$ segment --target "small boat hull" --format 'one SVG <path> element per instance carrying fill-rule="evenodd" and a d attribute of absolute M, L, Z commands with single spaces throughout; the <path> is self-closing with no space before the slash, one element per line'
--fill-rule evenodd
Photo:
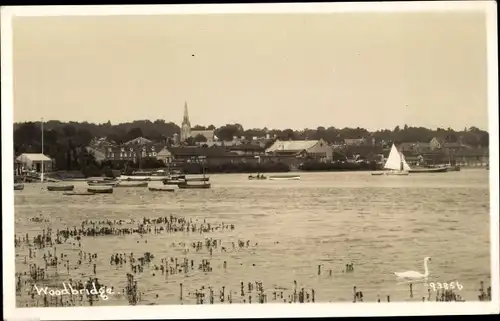
<path fill-rule="evenodd" d="M 185 178 L 185 181 L 190 182 L 205 182 L 209 181 L 209 177 L 197 177 L 195 178 Z"/>
<path fill-rule="evenodd" d="M 385 172 L 385 175 L 396 176 L 408 176 L 409 174 L 409 172 L 405 171 L 389 171 Z"/>
<path fill-rule="evenodd" d="M 210 183 L 200 184 L 193 184 L 181 183 L 183 184 L 178 184 L 178 187 L 182 189 L 207 189 L 211 188 L 211 184 Z"/>
<path fill-rule="evenodd" d="M 434 168 L 417 168 L 411 169 L 410 168 L 409 173 L 443 173 L 448 172 L 448 167 L 438 167 Z"/>
<path fill-rule="evenodd" d="M 162 181 L 169 178 L 168 176 L 162 175 L 140 176 L 133 176 L 121 175 L 120 178 L 121 181 L 142 181 L 140 182 L 147 181 Z"/>
<path fill-rule="evenodd" d="M 110 177 L 89 177 L 85 180 L 90 181 L 95 181 L 99 182 L 104 181 L 116 181 L 116 178 Z"/>
<path fill-rule="evenodd" d="M 268 180 L 300 180 L 300 176 L 269 176 Z"/>
<path fill-rule="evenodd" d="M 115 186 L 120 182 L 116 181 L 87 181 L 87 184 L 90 186 L 111 186 L 111 187 Z"/>
<path fill-rule="evenodd" d="M 175 189 L 173 188 L 157 187 L 148 187 L 149 191 L 156 192 L 175 192 Z"/>
<path fill-rule="evenodd" d="M 24 184 L 14 184 L 14 190 L 23 190 L 24 188 Z"/>
<path fill-rule="evenodd" d="M 50 191 L 70 191 L 74 190 L 74 185 L 70 185 L 50 186 L 51 185 L 47 186 L 47 190 Z"/>
<path fill-rule="evenodd" d="M 267 180 L 267 177 L 263 177 L 249 176 L 248 179 L 251 180 Z"/>
<path fill-rule="evenodd" d="M 113 187 L 109 186 L 103 187 L 100 188 L 96 186 L 97 187 L 91 187 L 87 188 L 87 192 L 97 194 L 109 194 L 113 193 Z"/>
<path fill-rule="evenodd" d="M 68 196 L 89 196 L 94 195 L 97 193 L 87 192 L 65 192 L 67 193 L 63 193 L 63 195 Z"/>
<path fill-rule="evenodd" d="M 384 175 L 384 172 L 372 172 L 371 175 L 374 176 L 380 176 Z"/>
<path fill-rule="evenodd" d="M 175 185 L 182 184 L 186 182 L 185 180 L 170 180 L 166 179 L 168 180 L 163 180 L 163 184 L 166 185 Z"/>
<path fill-rule="evenodd" d="M 148 182 L 120 182 L 115 185 L 115 187 L 120 187 L 124 188 L 129 187 L 146 187 L 148 186 Z"/>

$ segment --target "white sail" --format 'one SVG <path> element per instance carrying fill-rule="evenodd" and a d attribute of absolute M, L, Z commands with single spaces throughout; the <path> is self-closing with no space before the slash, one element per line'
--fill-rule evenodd
<path fill-rule="evenodd" d="M 403 161 L 403 170 L 405 171 L 409 171 L 411 169 L 407 162 L 406 161 L 403 153 L 400 152 L 402 163 Z"/>
<path fill-rule="evenodd" d="M 401 170 L 401 163 L 403 160 L 403 170 L 404 168 L 404 163 L 409 168 L 408 163 L 407 165 L 404 159 L 397 149 L 394 143 L 391 148 L 391 150 L 384 166 L 385 169 L 400 171 Z"/>

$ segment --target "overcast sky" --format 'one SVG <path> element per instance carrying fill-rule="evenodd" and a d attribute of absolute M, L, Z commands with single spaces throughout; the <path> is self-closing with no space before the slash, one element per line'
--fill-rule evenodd
<path fill-rule="evenodd" d="M 484 13 L 358 13 L 275 15 L 250 14 L 240 15 L 106 16 L 82 17 L 16 17 L 13 24 L 14 76 L 14 121 L 49 119 L 116 123 L 141 119 L 174 121 L 179 124 L 182 120 L 184 101 L 188 101 L 191 124 L 219 125 L 238 122 L 245 127 L 292 128 L 340 127 L 349 126 L 377 129 L 408 125 L 462 129 L 467 125 L 487 129 L 487 101 L 486 20 Z"/>

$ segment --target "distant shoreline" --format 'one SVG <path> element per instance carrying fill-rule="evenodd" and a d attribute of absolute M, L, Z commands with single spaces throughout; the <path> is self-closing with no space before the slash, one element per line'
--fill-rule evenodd
<path fill-rule="evenodd" d="M 334 169 L 332 170 L 297 170 L 286 172 L 289 173 L 295 173 L 299 174 L 304 173 L 335 173 L 342 172 L 347 173 L 360 172 L 381 171 L 381 169 L 376 170 L 364 169 Z M 206 173 L 206 175 L 253 175 L 258 173 L 238 172 L 234 172 L 226 173 L 223 172 L 219 173 Z M 88 180 L 89 178 L 76 177 L 72 178 L 71 176 L 67 178 L 57 178 L 63 181 L 70 181 L 77 182 L 81 181 L 84 182 Z M 461 166 L 460 168 L 463 170 L 475 170 L 473 169 L 482 170 L 486 170 L 486 166 Z M 283 172 L 263 172 L 258 174 L 265 174 L 263 175 L 270 174 L 286 174 Z M 185 174 L 188 175 L 202 175 L 200 174 Z M 48 172 L 47 175 L 51 175 Z"/>

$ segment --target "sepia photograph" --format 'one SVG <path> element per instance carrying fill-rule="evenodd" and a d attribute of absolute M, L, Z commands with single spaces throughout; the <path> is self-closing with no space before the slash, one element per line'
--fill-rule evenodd
<path fill-rule="evenodd" d="M 496 2 L 488 1 L 457 2 L 278 4 L 216 5 L 2 7 L 2 210 L 4 305 L 7 318 L 30 317 L 55 320 L 164 317 L 353 316 L 499 313 L 498 281 L 498 68 Z"/>

